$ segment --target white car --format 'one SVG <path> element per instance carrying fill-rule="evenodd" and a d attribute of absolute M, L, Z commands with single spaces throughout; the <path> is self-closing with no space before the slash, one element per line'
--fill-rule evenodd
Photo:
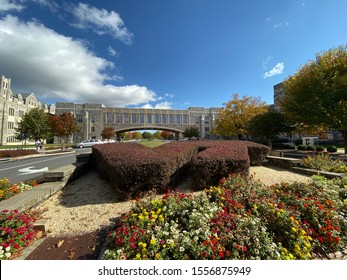
<path fill-rule="evenodd" d="M 75 144 L 75 147 L 81 148 L 90 147 L 96 144 L 103 144 L 104 142 L 100 140 L 96 139 L 88 139 L 90 140 L 86 140 L 82 142 Z"/>

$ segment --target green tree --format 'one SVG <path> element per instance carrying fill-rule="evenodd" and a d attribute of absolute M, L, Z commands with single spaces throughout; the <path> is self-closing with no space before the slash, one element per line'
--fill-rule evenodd
<path fill-rule="evenodd" d="M 134 139 L 138 140 L 142 139 L 142 134 L 140 132 L 136 131 L 132 133 L 132 139 Z"/>
<path fill-rule="evenodd" d="M 76 132 L 80 130 L 79 126 L 77 124 L 75 117 L 70 113 L 65 112 L 60 115 L 50 115 L 49 118 L 49 124 L 52 134 L 60 138 L 61 146 L 61 150 L 64 150 L 65 146 L 65 138 Z"/>
<path fill-rule="evenodd" d="M 199 138 L 200 134 L 199 129 L 197 126 L 194 125 L 190 126 L 186 127 L 186 128 L 183 133 L 183 136 L 186 137 L 190 138 L 194 137 Z"/>
<path fill-rule="evenodd" d="M 247 126 L 247 131 L 252 135 L 266 138 L 268 147 L 272 148 L 272 141 L 278 134 L 283 133 L 290 133 L 293 129 L 293 127 L 286 118 L 284 114 L 273 110 L 269 110 L 268 112 L 258 115 L 251 119 Z"/>
<path fill-rule="evenodd" d="M 23 135 L 25 136 L 25 139 L 34 139 L 32 140 L 45 139 L 50 137 L 50 128 L 48 122 L 48 116 L 43 109 L 33 108 L 27 113 L 26 113 L 18 124 L 18 126 L 16 129 L 16 138 L 21 140 Z"/>
<path fill-rule="evenodd" d="M 146 131 L 145 130 L 142 134 L 142 138 L 145 139 L 151 139 L 152 138 L 152 134 L 150 132 Z"/>
<path fill-rule="evenodd" d="M 238 94 L 233 94 L 232 98 L 229 102 L 222 104 L 226 107 L 221 110 L 216 119 L 214 133 L 222 136 L 233 137 L 233 136 L 246 135 L 248 134 L 247 127 L 248 122 L 257 115 L 258 115 L 267 111 L 267 104 L 258 97 L 253 97 L 243 96 L 240 99 Z"/>
<path fill-rule="evenodd" d="M 153 138 L 156 139 L 161 139 L 161 135 L 162 131 L 159 130 L 154 133 L 153 134 Z"/>
<path fill-rule="evenodd" d="M 102 138 L 105 139 L 111 139 L 115 137 L 116 133 L 114 128 L 110 127 L 107 127 L 103 129 L 101 133 Z"/>
<path fill-rule="evenodd" d="M 316 58 L 301 67 L 296 73 L 285 80 L 283 84 L 284 90 L 281 106 L 285 114 L 295 122 L 298 128 L 312 128 L 319 130 L 328 128 L 340 131 L 344 139 L 345 153 L 347 153 L 347 46 L 342 46 L 316 54 Z"/>

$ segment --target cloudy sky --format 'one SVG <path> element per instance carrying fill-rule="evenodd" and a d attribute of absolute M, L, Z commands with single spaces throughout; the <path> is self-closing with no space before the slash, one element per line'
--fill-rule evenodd
<path fill-rule="evenodd" d="M 67 101 L 79 103 L 96 102 L 112 107 L 127 106 L 131 107 L 184 109 L 191 106 L 220 107 L 231 98 L 232 94 L 260 97 L 269 104 L 273 104 L 273 86 L 293 74 L 302 65 L 315 58 L 316 53 L 347 43 L 347 0 L 261 0 L 174 0 L 61 1 L 47 0 L 0 0 L 0 74 L 12 79 L 12 89 L 17 92 L 34 92 L 39 99 L 48 103 Z"/>

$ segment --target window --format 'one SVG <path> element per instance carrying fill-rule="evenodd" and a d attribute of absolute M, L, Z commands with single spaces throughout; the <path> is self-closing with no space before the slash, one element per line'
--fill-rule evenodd
<path fill-rule="evenodd" d="M 195 122 L 196 124 L 200 124 L 200 117 L 196 117 Z"/>
<path fill-rule="evenodd" d="M 160 120 L 159 114 L 155 114 L 155 123 L 158 124 L 159 124 Z"/>
<path fill-rule="evenodd" d="M 116 114 L 115 117 L 115 122 L 117 123 L 121 123 L 121 115 L 120 114 Z"/>
<path fill-rule="evenodd" d="M 140 114 L 139 117 L 140 124 L 141 122 L 143 125 L 144 121 L 144 114 Z"/>
<path fill-rule="evenodd" d="M 24 111 L 20 110 L 19 111 L 19 117 L 23 117 L 25 113 Z"/>
<path fill-rule="evenodd" d="M 137 123 L 137 114 L 132 114 L 132 123 Z"/>
<path fill-rule="evenodd" d="M 181 115 L 177 114 L 176 117 L 176 123 L 180 124 L 181 122 Z"/>
<path fill-rule="evenodd" d="M 90 130 L 90 132 L 95 132 L 95 127 L 93 125 Z"/>
<path fill-rule="evenodd" d="M 96 118 L 97 117 L 93 116 L 91 117 L 90 118 L 91 122 L 94 123 L 96 122 Z"/>
<path fill-rule="evenodd" d="M 14 116 L 15 114 L 15 109 L 13 108 L 9 108 L 9 114 L 10 116 Z"/>
<path fill-rule="evenodd" d="M 188 123 L 188 115 L 183 115 L 183 123 L 186 124 Z"/>
<path fill-rule="evenodd" d="M 162 123 L 166 124 L 167 122 L 167 115 L 163 114 L 162 115 Z"/>
<path fill-rule="evenodd" d="M 108 123 L 112 123 L 113 121 L 113 114 L 111 113 L 107 113 L 106 116 L 106 122 Z"/>
<path fill-rule="evenodd" d="M 174 122 L 174 115 L 172 114 L 170 114 L 170 124 L 173 124 Z"/>
<path fill-rule="evenodd" d="M 147 123 L 152 123 L 152 116 L 153 115 L 149 114 L 147 116 Z"/>
<path fill-rule="evenodd" d="M 14 129 L 14 122 L 8 122 L 8 129 Z"/>
<path fill-rule="evenodd" d="M 129 123 L 129 114 L 128 113 L 124 113 L 123 118 L 124 116 L 124 123 Z"/>
<path fill-rule="evenodd" d="M 77 123 L 82 123 L 83 121 L 83 116 L 80 114 L 78 114 L 77 113 L 76 118 Z"/>
<path fill-rule="evenodd" d="M 205 118 L 205 124 L 209 124 L 210 122 L 210 118 L 211 117 L 207 116 Z"/>

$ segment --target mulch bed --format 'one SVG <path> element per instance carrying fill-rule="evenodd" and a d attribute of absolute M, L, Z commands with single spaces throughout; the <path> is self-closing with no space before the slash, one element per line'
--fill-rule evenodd
<path fill-rule="evenodd" d="M 89 233 L 73 236 L 47 237 L 36 249 L 27 256 L 26 260 L 97 260 L 99 256 L 106 238 L 107 232 L 105 231 L 97 231 Z"/>

